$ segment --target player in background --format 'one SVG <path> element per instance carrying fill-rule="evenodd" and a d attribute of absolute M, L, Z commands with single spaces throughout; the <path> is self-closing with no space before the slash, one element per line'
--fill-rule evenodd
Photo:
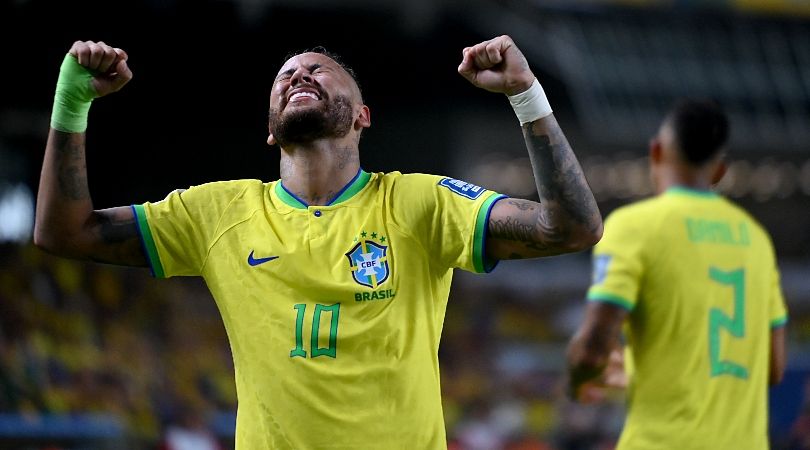
<path fill-rule="evenodd" d="M 453 268 L 487 273 L 498 260 L 546 256 L 587 249 L 601 238 L 601 216 L 578 163 L 527 60 L 507 35 L 464 48 L 458 72 L 477 87 L 506 95 L 521 123 L 541 202 L 508 198 L 470 183 L 436 175 L 364 172 L 359 161 L 359 134 L 371 125 L 371 115 L 353 75 L 333 57 L 322 53 L 305 52 L 288 59 L 275 76 L 270 97 L 269 144 L 280 146 L 280 181 L 239 180 L 210 183 L 172 192 L 164 201 L 95 211 L 88 191 L 85 158 L 85 132 L 90 101 L 121 89 L 132 77 L 126 52 L 100 42 L 76 42 L 65 57 L 60 73 L 38 195 L 35 243 L 48 251 L 70 257 L 151 268 L 156 277 L 202 276 L 215 298 L 227 330 L 235 364 L 238 401 L 236 444 L 238 449 L 394 448 L 435 449 L 447 447 L 439 387 L 438 349 Z"/>
<path fill-rule="evenodd" d="M 627 419 L 617 449 L 767 449 L 767 386 L 781 381 L 785 367 L 784 326 L 787 318 L 773 246 L 767 232 L 745 211 L 711 190 L 726 172 L 723 161 L 729 128 L 727 118 L 717 104 L 708 101 L 682 100 L 670 111 L 650 145 L 651 173 L 657 196 L 615 210 L 605 221 L 605 235 L 593 252 L 593 274 L 585 317 L 568 348 L 569 394 L 580 400 L 597 397 L 599 389 L 629 383 Z M 626 339 L 625 366 L 627 378 L 623 377 L 620 353 L 623 325 Z"/>

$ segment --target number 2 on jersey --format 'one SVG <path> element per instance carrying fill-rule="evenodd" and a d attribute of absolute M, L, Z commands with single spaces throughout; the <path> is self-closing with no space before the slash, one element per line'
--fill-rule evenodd
<path fill-rule="evenodd" d="M 727 360 L 722 360 L 720 356 L 720 335 L 721 329 L 725 329 L 735 338 L 741 339 L 745 337 L 745 273 L 743 268 L 730 271 L 724 271 L 710 266 L 709 273 L 710 279 L 724 285 L 732 286 L 734 309 L 731 318 L 719 308 L 710 308 L 709 313 L 709 351 L 712 377 L 726 374 L 743 379 L 748 379 L 748 370 L 741 365 Z"/>
<path fill-rule="evenodd" d="M 337 336 L 340 302 L 332 305 L 328 305 L 316 304 L 312 319 L 310 350 L 311 358 L 322 356 L 329 356 L 336 359 Z M 295 336 L 295 347 L 290 353 L 290 357 L 307 357 L 307 353 L 304 349 L 303 336 L 303 327 L 307 304 L 295 304 L 293 308 L 297 311 L 296 315 Z M 331 312 L 331 317 L 329 331 L 328 347 L 319 347 L 318 339 L 321 322 L 321 314 L 326 311 Z"/>

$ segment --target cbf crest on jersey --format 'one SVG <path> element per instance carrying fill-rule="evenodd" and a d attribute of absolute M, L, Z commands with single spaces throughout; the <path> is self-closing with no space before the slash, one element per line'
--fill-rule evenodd
<path fill-rule="evenodd" d="M 363 231 L 359 240 L 350 251 L 346 253 L 352 273 L 353 279 L 359 284 L 373 288 L 377 287 L 387 280 L 390 272 L 387 257 L 387 246 L 366 238 L 369 234 Z M 378 233 L 371 233 L 371 238 L 377 238 Z M 382 235 L 379 240 L 384 242 L 386 238 Z"/>

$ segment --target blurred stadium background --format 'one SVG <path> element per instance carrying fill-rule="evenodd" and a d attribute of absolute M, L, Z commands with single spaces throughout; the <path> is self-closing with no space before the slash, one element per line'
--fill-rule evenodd
<path fill-rule="evenodd" d="M 33 206 L 59 63 L 74 39 L 103 40 L 128 51 L 135 78 L 124 90 L 92 107 L 88 140 L 88 170 L 95 207 L 109 207 L 160 199 L 173 189 L 220 179 L 279 177 L 276 150 L 266 147 L 266 110 L 270 83 L 287 52 L 323 45 L 339 53 L 356 69 L 374 120 L 360 147 L 365 170 L 442 173 L 516 196 L 534 197 L 534 188 L 519 129 L 505 99 L 473 88 L 455 72 L 463 47 L 506 32 L 512 36 L 530 60 L 584 166 L 603 213 L 650 194 L 646 166 L 646 144 L 666 108 L 680 95 L 711 96 L 723 102 L 732 117 L 731 170 L 721 189 L 746 208 L 773 234 L 789 309 L 789 370 L 783 384 L 771 390 L 771 435 L 774 449 L 810 449 L 810 138 L 810 3 L 806 0 L 466 0 L 142 0 L 133 2 L 8 0 L 0 4 L 0 35 L 3 45 L 0 84 L 0 449 L 205 449 L 202 443 L 182 448 L 168 441 L 180 437 L 195 443 L 200 430 L 211 434 L 222 448 L 232 448 L 235 401 L 232 364 L 224 330 L 204 283 L 193 279 L 154 280 L 144 271 L 64 260 L 47 255 L 30 245 Z M 579 319 L 590 274 L 588 252 L 551 259 L 503 263 L 490 275 L 457 274 L 440 351 L 448 435 L 453 449 L 611 449 L 624 419 L 620 395 L 600 406 L 578 406 L 564 400 L 560 388 L 564 346 Z"/>

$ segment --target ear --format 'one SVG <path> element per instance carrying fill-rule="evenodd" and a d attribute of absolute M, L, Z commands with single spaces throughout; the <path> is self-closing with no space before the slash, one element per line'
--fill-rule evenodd
<path fill-rule="evenodd" d="M 268 145 L 272 146 L 276 144 L 277 142 L 273 134 L 271 133 L 270 133 L 267 140 Z"/>
<path fill-rule="evenodd" d="M 357 131 L 363 128 L 368 128 L 371 126 L 370 109 L 365 105 L 361 105 L 359 113 L 354 123 L 354 127 Z"/>
<path fill-rule="evenodd" d="M 728 167 L 724 160 L 720 160 L 715 166 L 712 174 L 711 183 L 713 186 L 719 183 L 727 172 Z"/>
<path fill-rule="evenodd" d="M 663 158 L 663 148 L 660 140 L 657 136 L 650 139 L 649 146 L 649 154 L 651 163 L 657 164 L 661 162 Z"/>

